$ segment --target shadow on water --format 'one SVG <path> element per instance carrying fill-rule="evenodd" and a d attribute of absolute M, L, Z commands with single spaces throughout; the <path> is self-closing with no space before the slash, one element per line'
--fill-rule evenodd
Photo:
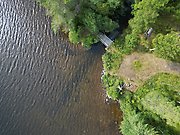
<path fill-rule="evenodd" d="M 93 44 L 92 47 L 86 52 L 90 52 L 93 53 L 97 55 L 101 55 L 102 56 L 105 52 L 105 46 L 100 42 Z"/>

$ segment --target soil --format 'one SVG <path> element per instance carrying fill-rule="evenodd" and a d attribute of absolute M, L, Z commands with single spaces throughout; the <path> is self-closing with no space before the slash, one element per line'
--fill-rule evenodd
<path fill-rule="evenodd" d="M 129 86 L 126 88 L 133 92 L 149 78 L 157 73 L 163 72 L 176 74 L 180 74 L 180 63 L 177 63 L 165 60 L 157 57 L 152 54 L 146 53 L 139 53 L 135 52 L 135 53 L 125 56 L 125 57 L 121 65 L 117 74 L 118 76 L 122 77 Z M 138 71 L 136 68 L 135 69 L 133 64 L 134 62 L 135 61 L 139 61 L 141 64 L 142 65 L 140 69 Z"/>

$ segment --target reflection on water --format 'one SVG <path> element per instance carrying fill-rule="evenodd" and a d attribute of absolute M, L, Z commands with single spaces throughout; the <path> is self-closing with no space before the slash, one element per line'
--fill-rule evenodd
<path fill-rule="evenodd" d="M 109 105 L 104 103 L 104 97 L 100 81 L 102 66 L 101 57 L 103 53 L 103 46 L 97 46 L 88 51 L 83 49 L 83 48 L 71 45 L 62 33 L 57 34 L 53 34 L 50 27 L 50 22 L 49 18 L 45 16 L 45 11 L 32 0 L 0 0 L 0 83 L 0 135 L 84 135 L 118 135 L 118 128 L 116 121 L 121 118 L 117 105 L 113 103 Z"/>

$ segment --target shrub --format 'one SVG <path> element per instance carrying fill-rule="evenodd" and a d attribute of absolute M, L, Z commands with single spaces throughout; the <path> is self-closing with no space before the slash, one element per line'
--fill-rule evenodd
<path fill-rule="evenodd" d="M 109 74 L 105 73 L 102 78 L 102 80 L 107 92 L 107 95 L 114 100 L 118 100 L 120 97 L 120 95 L 123 94 L 119 91 L 118 86 L 123 83 L 123 80 L 115 76 L 113 76 Z"/>
<path fill-rule="evenodd" d="M 160 57 L 170 60 L 178 62 L 180 62 L 180 37 L 177 32 L 172 32 L 166 35 L 158 34 L 154 40 L 153 41 L 153 45 L 155 48 L 155 54 Z"/>

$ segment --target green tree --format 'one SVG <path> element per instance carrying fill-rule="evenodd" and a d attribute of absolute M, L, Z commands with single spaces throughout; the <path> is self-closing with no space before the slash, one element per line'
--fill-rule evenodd
<path fill-rule="evenodd" d="M 140 111 L 139 113 L 134 103 L 133 98 L 133 94 L 127 91 L 120 97 L 120 102 L 121 106 L 120 107 L 123 112 L 123 121 L 121 122 L 121 126 L 120 128 L 123 135 L 156 135 L 158 132 L 151 126 L 146 123 L 144 117 L 145 119 L 144 115 L 142 115 Z"/>
<path fill-rule="evenodd" d="M 157 135 L 158 133 L 151 127 L 147 124 L 145 122 L 143 118 L 144 117 L 139 114 L 133 113 L 132 114 L 128 114 L 126 116 L 126 114 L 124 115 L 123 120 L 121 124 L 121 131 L 123 134 L 124 135 Z"/>
<path fill-rule="evenodd" d="M 118 24 L 112 20 L 109 16 L 110 13 L 111 15 L 116 8 L 117 7 L 121 7 L 122 2 L 118 0 L 107 0 L 105 3 L 104 0 L 97 1 L 93 0 L 85 0 L 87 1 L 81 0 L 36 0 L 39 2 L 47 9 L 47 13 L 52 17 L 52 29 L 56 32 L 61 28 L 64 32 L 69 33 L 69 37 L 71 42 L 74 43 L 82 43 L 83 46 L 88 47 L 93 43 L 97 41 L 97 34 L 100 32 L 109 32 L 113 30 L 114 28 L 118 27 Z"/>
<path fill-rule="evenodd" d="M 180 37 L 178 33 L 176 32 L 172 32 L 167 34 L 166 35 L 158 34 L 153 41 L 153 45 L 155 48 L 155 54 L 160 57 L 170 60 L 180 62 Z"/>
<path fill-rule="evenodd" d="M 72 30 L 69 32 L 69 39 L 72 43 L 77 44 L 79 41 L 79 35 L 78 31 Z"/>
<path fill-rule="evenodd" d="M 169 100 L 170 99 L 164 96 L 158 91 L 153 91 L 151 92 L 150 92 L 143 98 L 141 102 L 144 108 L 154 113 L 155 113 L 161 117 L 161 118 L 166 120 L 167 124 L 175 128 L 175 130 L 180 131 L 180 107 L 176 107 L 174 102 Z"/>
<path fill-rule="evenodd" d="M 162 9 L 170 0 L 143 0 L 134 4 L 134 8 L 132 13 L 134 16 L 129 22 L 129 24 L 134 34 L 135 33 L 140 34 L 145 32 L 148 29 L 156 22 L 157 18 L 159 15 L 159 13 Z"/>
<path fill-rule="evenodd" d="M 123 83 L 123 80 L 115 76 L 111 76 L 111 75 L 105 73 L 103 76 L 102 80 L 105 87 L 106 87 L 107 95 L 114 100 L 117 100 L 121 97 L 119 96 L 123 93 L 120 91 L 119 92 L 118 86 Z"/>

